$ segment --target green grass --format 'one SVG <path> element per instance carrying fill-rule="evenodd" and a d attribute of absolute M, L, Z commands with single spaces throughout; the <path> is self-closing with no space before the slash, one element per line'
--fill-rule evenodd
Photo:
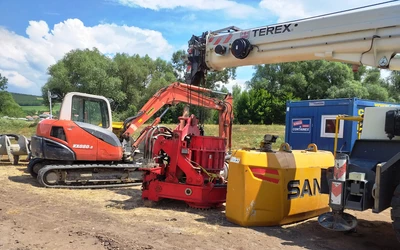
<path fill-rule="evenodd" d="M 0 134 L 20 134 L 29 137 L 35 134 L 36 130 L 36 125 L 34 122 L 30 122 L 22 120 L 15 120 L 0 118 Z"/>
<path fill-rule="evenodd" d="M 43 101 L 43 97 L 41 96 L 37 96 L 25 94 L 16 93 L 12 93 L 10 94 L 14 97 L 13 98 L 19 105 L 24 106 L 37 106 L 42 105 Z"/>
<path fill-rule="evenodd" d="M 49 108 L 47 106 L 41 105 L 39 106 L 21 106 L 21 108 L 25 111 L 49 111 Z"/>
<path fill-rule="evenodd" d="M 232 132 L 232 150 L 242 149 L 243 148 L 259 148 L 260 144 L 263 139 L 265 134 L 270 134 L 279 136 L 277 140 L 273 145 L 273 149 L 278 149 L 284 141 L 285 129 L 285 125 L 233 125 Z M 214 136 L 218 136 L 219 132 L 219 126 L 215 124 L 206 124 L 204 128 L 205 132 L 205 135 Z M 171 129 L 173 129 L 178 125 L 172 124 L 159 124 L 165 126 Z M 134 138 L 139 135 L 140 131 L 146 126 L 142 126 L 134 133 Z"/>
<path fill-rule="evenodd" d="M 236 149 L 250 147 L 254 147 L 259 148 L 260 143 L 263 139 L 265 134 L 270 134 L 279 136 L 276 142 L 273 146 L 274 149 L 279 148 L 281 144 L 285 142 L 285 126 L 283 125 L 234 125 L 233 128 L 232 139 L 233 143 L 233 148 Z"/>
<path fill-rule="evenodd" d="M 269 134 L 278 135 L 279 137 L 273 147 L 276 150 L 284 141 L 285 125 L 233 125 L 232 136 L 232 149 L 235 150 L 243 148 L 258 148 L 265 134 Z M 35 134 L 36 126 L 33 122 L 29 122 L 20 120 L 11 120 L 0 118 L 0 133 L 10 133 L 21 134 L 29 137 Z M 205 128 L 205 135 L 218 136 L 218 125 L 210 124 L 206 124 L 204 130 Z M 177 126 L 174 124 L 162 124 L 169 128 L 173 129 Z M 142 125 L 138 130 L 145 128 Z"/>
<path fill-rule="evenodd" d="M 48 107 L 44 105 L 40 105 L 38 106 L 21 106 L 21 107 L 25 113 L 26 112 L 38 111 L 39 113 L 40 114 L 44 112 L 49 112 L 49 107 Z M 61 105 L 60 103 L 57 103 L 53 105 L 55 106 L 54 107 L 52 111 L 54 115 L 55 112 L 59 112 Z"/>
<path fill-rule="evenodd" d="M 284 142 L 285 126 L 283 125 L 233 125 L 232 132 L 232 149 L 234 150 L 242 148 L 258 148 L 265 134 L 271 134 L 279 136 L 276 143 L 274 144 L 274 148 L 278 148 Z M 205 125 L 205 134 L 209 135 L 218 136 L 218 125 Z"/>

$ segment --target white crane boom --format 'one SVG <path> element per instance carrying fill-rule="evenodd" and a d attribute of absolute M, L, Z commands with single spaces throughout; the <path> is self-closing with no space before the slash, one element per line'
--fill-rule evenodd
<path fill-rule="evenodd" d="M 212 32 L 206 32 L 201 36 L 193 36 L 189 42 L 188 57 L 190 63 L 187 69 L 191 71 L 188 82 L 194 84 L 196 74 L 202 76 L 209 70 L 218 71 L 226 68 L 249 65 L 266 64 L 323 59 L 330 61 L 346 62 L 356 65 L 365 65 L 380 68 L 395 70 L 400 70 L 400 57 L 395 57 L 400 51 L 400 4 L 372 9 L 328 15 L 302 20 L 243 30 L 234 27 Z"/>

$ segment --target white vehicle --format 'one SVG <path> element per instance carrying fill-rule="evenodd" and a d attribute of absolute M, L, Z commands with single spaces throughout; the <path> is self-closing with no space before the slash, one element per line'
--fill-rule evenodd
<path fill-rule="evenodd" d="M 188 57 L 188 70 L 187 83 L 199 85 L 208 71 L 219 71 L 225 68 L 249 65 L 268 64 L 322 59 L 353 64 L 353 69 L 357 69 L 358 65 L 363 65 L 392 70 L 400 70 L 400 4 L 370 9 L 359 9 L 277 24 L 242 30 L 236 27 L 229 27 L 221 30 L 205 32 L 200 36 L 193 36 L 189 42 Z M 343 179 L 332 176 L 338 168 L 333 167 L 331 173 L 321 178 L 327 183 L 325 192 L 329 193 L 335 187 L 339 194 L 330 193 L 330 204 L 332 212 L 319 217 L 320 224 L 326 228 L 343 231 L 353 229 L 357 224 L 355 218 L 343 212 L 344 208 L 362 211 L 368 209 L 378 213 L 392 206 L 391 213 L 398 240 L 400 241 L 400 140 L 396 140 L 400 135 L 400 110 L 393 108 L 368 108 L 365 114 L 363 134 L 360 140 L 356 141 L 349 156 L 341 156 L 336 159 L 337 165 L 346 165 Z"/>

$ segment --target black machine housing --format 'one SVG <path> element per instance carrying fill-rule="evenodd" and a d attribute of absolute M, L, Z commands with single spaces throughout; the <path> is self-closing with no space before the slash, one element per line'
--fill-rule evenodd
<path fill-rule="evenodd" d="M 349 209 L 361 211 L 372 208 L 373 212 L 378 213 L 390 207 L 395 188 L 400 184 L 400 140 L 391 140 L 396 136 L 400 136 L 400 110 L 391 110 L 386 113 L 385 124 L 385 131 L 388 135 L 388 139 L 371 140 L 367 139 L 362 139 L 356 140 L 349 156 L 348 164 L 346 174 L 345 188 L 343 198 L 344 209 Z M 321 183 L 322 193 L 330 194 L 330 183 L 333 179 L 333 166 L 327 170 L 322 172 L 321 179 Z M 350 173 L 365 173 L 365 178 L 358 180 L 350 179 Z"/>

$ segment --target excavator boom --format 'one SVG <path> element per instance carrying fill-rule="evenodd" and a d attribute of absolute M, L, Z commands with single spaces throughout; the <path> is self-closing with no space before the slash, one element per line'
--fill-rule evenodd
<path fill-rule="evenodd" d="M 205 107 L 219 111 L 219 136 L 228 139 L 228 148 L 231 149 L 231 131 L 233 115 L 232 95 L 215 91 L 209 89 L 183 83 L 175 82 L 168 86 L 159 90 L 153 96 L 141 109 L 136 116 L 127 119 L 124 123 L 125 130 L 122 135 L 122 137 L 126 138 L 130 136 L 143 124 L 147 121 L 158 111 L 163 107 L 167 105 L 173 105 L 179 103 L 185 103 L 193 105 Z M 225 98 L 222 100 L 216 98 L 212 98 L 206 95 L 208 93 L 215 93 L 224 94 Z M 156 118 L 152 125 L 154 125 L 160 121 Z M 141 140 L 137 140 L 136 145 Z"/>

